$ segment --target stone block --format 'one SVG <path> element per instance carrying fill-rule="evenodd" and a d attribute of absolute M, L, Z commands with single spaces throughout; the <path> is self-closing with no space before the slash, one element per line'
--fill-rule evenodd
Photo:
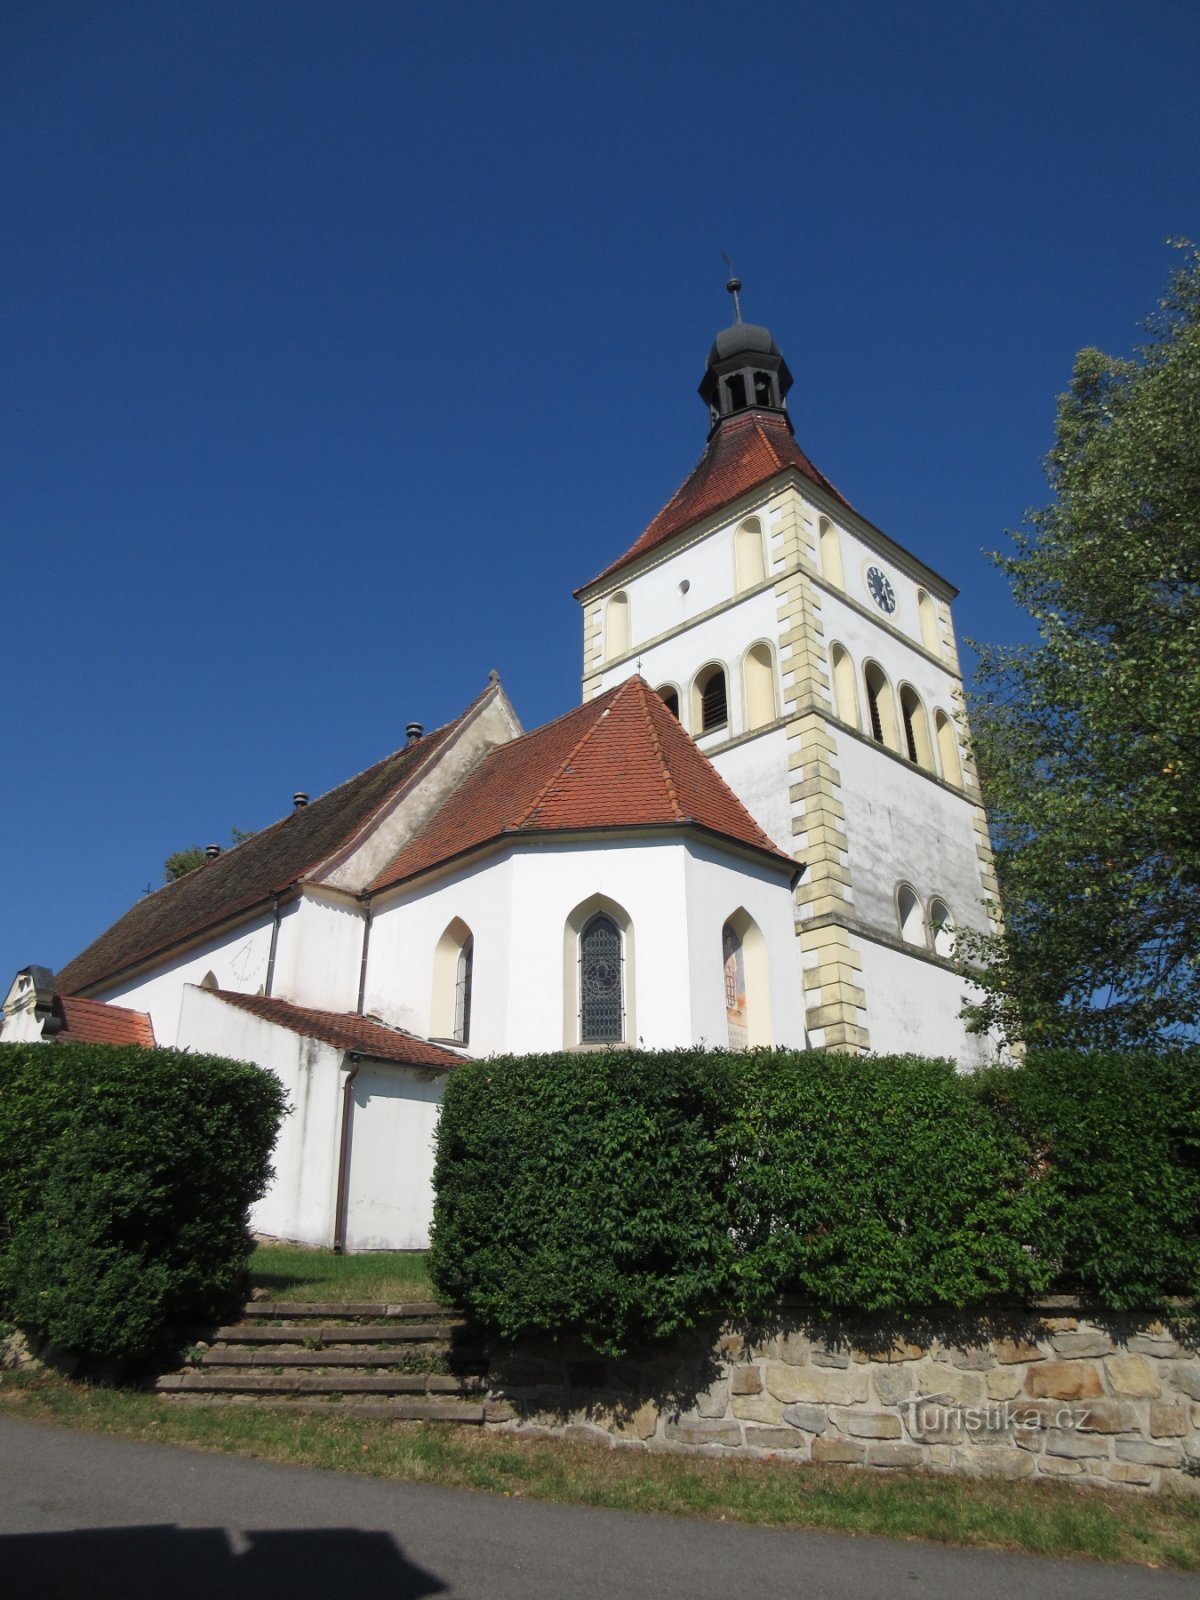
<path fill-rule="evenodd" d="M 1055 1334 L 1050 1341 L 1054 1350 L 1061 1357 L 1072 1359 L 1103 1356 L 1112 1353 L 1114 1348 L 1111 1338 L 1100 1330 L 1087 1328 Z"/>
<path fill-rule="evenodd" d="M 657 1428 L 659 1413 L 656 1404 L 648 1399 L 631 1412 L 618 1412 L 612 1414 L 608 1423 L 608 1431 L 620 1437 L 633 1438 L 647 1440 L 653 1436 Z"/>
<path fill-rule="evenodd" d="M 846 1405 L 866 1403 L 868 1390 L 868 1375 L 864 1368 L 856 1368 L 845 1370 L 810 1367 L 798 1368 L 782 1363 L 767 1363 L 764 1373 L 766 1388 L 783 1403 L 806 1402 L 821 1402 Z"/>
<path fill-rule="evenodd" d="M 844 1369 L 851 1365 L 850 1349 L 846 1347 L 829 1346 L 824 1344 L 814 1343 L 811 1347 L 809 1358 L 812 1364 L 820 1367 Z"/>
<path fill-rule="evenodd" d="M 721 1355 L 733 1360 L 740 1360 L 745 1353 L 745 1339 L 740 1333 L 728 1332 L 721 1335 L 718 1340 L 718 1350 Z"/>
<path fill-rule="evenodd" d="M 1071 1430 L 1050 1429 L 1046 1436 L 1045 1454 L 1075 1460 L 1091 1457 L 1109 1457 L 1110 1445 L 1107 1438 Z"/>
<path fill-rule="evenodd" d="M 1178 1358 L 1182 1349 L 1171 1337 L 1146 1334 L 1131 1335 L 1125 1343 L 1124 1349 L 1130 1353 L 1166 1359 Z"/>
<path fill-rule="evenodd" d="M 728 1380 L 718 1380 L 696 1396 L 695 1409 L 704 1418 L 721 1418 L 728 1412 L 730 1397 L 730 1385 Z"/>
<path fill-rule="evenodd" d="M 1158 1398 L 1161 1393 L 1161 1387 L 1153 1364 L 1147 1357 L 1139 1355 L 1109 1356 L 1105 1363 L 1110 1385 L 1116 1394 L 1124 1396 Z"/>
<path fill-rule="evenodd" d="M 698 1445 L 737 1446 L 742 1442 L 742 1431 L 740 1425 L 735 1421 L 708 1419 L 681 1419 L 677 1421 L 667 1421 L 665 1428 L 665 1439 L 670 1442 Z"/>
<path fill-rule="evenodd" d="M 932 1398 L 936 1396 L 944 1403 L 968 1407 L 980 1406 L 985 1402 L 986 1384 L 982 1373 L 958 1370 L 935 1362 L 920 1363 L 915 1370 L 918 1394 Z"/>
<path fill-rule="evenodd" d="M 762 1380 L 761 1375 L 757 1368 L 744 1366 L 738 1368 L 732 1373 L 730 1381 L 731 1394 L 735 1396 L 758 1394 L 762 1391 Z"/>
<path fill-rule="evenodd" d="M 1117 1460 L 1157 1467 L 1179 1467 L 1183 1460 L 1182 1446 L 1178 1444 L 1167 1444 L 1119 1439 L 1114 1443 Z"/>
<path fill-rule="evenodd" d="M 1153 1485 L 1156 1475 L 1156 1469 L 1149 1466 L 1119 1461 L 1107 1463 L 1104 1470 L 1104 1477 L 1111 1482 L 1134 1486 L 1149 1487 Z"/>
<path fill-rule="evenodd" d="M 829 1418 L 844 1433 L 857 1437 L 877 1439 L 900 1439 L 902 1432 L 900 1420 L 897 1416 L 884 1412 L 862 1411 L 838 1407 L 830 1407 Z"/>
<path fill-rule="evenodd" d="M 1150 1408 L 1150 1434 L 1157 1438 L 1182 1438 L 1187 1436 L 1189 1420 L 1184 1406 L 1158 1402 L 1152 1402 Z"/>
<path fill-rule="evenodd" d="M 1139 1430 L 1140 1422 L 1136 1407 L 1128 1401 L 1100 1400 L 1088 1404 L 1081 1409 L 1078 1427 L 1084 1431 L 1103 1433 L 1124 1433 Z"/>
<path fill-rule="evenodd" d="M 961 1412 L 956 1408 L 948 1408 L 932 1402 L 923 1405 L 919 1401 L 904 1405 L 903 1412 L 904 1425 L 913 1439 L 927 1445 L 958 1445 L 965 1436 Z"/>
<path fill-rule="evenodd" d="M 765 1393 L 740 1396 L 735 1394 L 730 1407 L 733 1417 L 742 1420 L 776 1425 L 784 1419 L 784 1407 L 778 1399 Z"/>
<path fill-rule="evenodd" d="M 793 1451 L 806 1450 L 808 1441 L 805 1435 L 798 1430 L 782 1427 L 747 1427 L 745 1431 L 745 1444 L 749 1447 L 771 1451 L 782 1450 Z"/>
<path fill-rule="evenodd" d="M 1022 1391 L 1023 1375 L 1013 1367 L 994 1369 L 986 1375 L 986 1386 L 989 1399 L 999 1401 L 1013 1399 Z"/>
<path fill-rule="evenodd" d="M 514 1420 L 518 1414 L 516 1409 L 509 1401 L 501 1399 L 484 1401 L 484 1420 L 488 1423 L 499 1423 Z"/>
<path fill-rule="evenodd" d="M 1013 1481 L 1034 1475 L 1038 1469 L 1035 1457 L 1023 1450 L 1002 1446 L 988 1448 L 971 1446 L 959 1451 L 959 1458 L 973 1474 L 1008 1481 Z"/>
<path fill-rule="evenodd" d="M 1029 1368 L 1026 1374 L 1026 1393 L 1034 1397 L 1058 1398 L 1071 1400 L 1100 1398 L 1104 1392 L 1099 1372 L 1093 1364 L 1085 1360 L 1049 1361 Z"/>
<path fill-rule="evenodd" d="M 866 1458 L 866 1445 L 840 1436 L 813 1438 L 811 1450 L 811 1461 L 831 1464 L 862 1464 Z"/>
<path fill-rule="evenodd" d="M 886 1405 L 896 1405 L 907 1399 L 913 1391 L 914 1381 L 910 1365 L 898 1365 L 874 1366 L 870 1369 L 872 1382 L 879 1400 Z"/>
<path fill-rule="evenodd" d="M 804 1365 L 808 1363 L 811 1343 L 808 1337 L 794 1330 L 781 1336 L 776 1343 L 776 1352 L 781 1360 L 790 1365 Z"/>
<path fill-rule="evenodd" d="M 854 1348 L 853 1359 L 857 1363 L 887 1364 L 911 1362 L 925 1357 L 928 1353 L 928 1347 L 898 1338 L 887 1349 L 881 1350 Z"/>
<path fill-rule="evenodd" d="M 1078 1318 L 1068 1315 L 1048 1316 L 1042 1319 L 1045 1327 L 1051 1332 L 1069 1331 L 1078 1328 L 1079 1324 Z"/>
<path fill-rule="evenodd" d="M 1059 1477 L 1074 1477 L 1082 1475 L 1085 1470 L 1084 1464 L 1077 1460 L 1046 1456 L 1041 1458 L 1037 1464 L 1038 1475 L 1043 1475 Z"/>
<path fill-rule="evenodd" d="M 919 1468 L 924 1462 L 924 1453 L 919 1445 L 903 1443 L 873 1442 L 867 1446 L 867 1464 L 872 1467 L 893 1468 Z"/>
<path fill-rule="evenodd" d="M 1193 1400 L 1200 1401 L 1200 1364 L 1193 1364 L 1179 1365 L 1173 1370 L 1172 1379 L 1175 1388 Z"/>
<path fill-rule="evenodd" d="M 814 1435 L 821 1435 L 825 1433 L 828 1425 L 828 1415 L 825 1407 L 819 1404 L 791 1404 L 783 1409 L 783 1421 Z"/>
<path fill-rule="evenodd" d="M 993 1365 L 993 1356 L 987 1346 L 969 1347 L 954 1346 L 948 1352 L 953 1366 L 958 1369 L 979 1372 L 989 1371 Z"/>
<path fill-rule="evenodd" d="M 1003 1365 L 1010 1365 L 1045 1360 L 1045 1354 L 1032 1342 L 1022 1339 L 1014 1339 L 1000 1336 L 992 1341 L 992 1348 L 996 1361 Z"/>

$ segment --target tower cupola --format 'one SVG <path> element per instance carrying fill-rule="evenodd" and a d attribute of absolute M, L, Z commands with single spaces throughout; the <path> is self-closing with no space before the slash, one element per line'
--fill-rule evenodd
<path fill-rule="evenodd" d="M 756 410 L 781 414 L 791 431 L 786 409 L 786 397 L 793 380 L 777 344 L 767 327 L 743 322 L 740 305 L 741 280 L 731 276 L 726 286 L 734 300 L 735 322 L 717 334 L 709 353 L 699 393 L 709 408 L 711 423 L 710 437 L 726 418 Z"/>

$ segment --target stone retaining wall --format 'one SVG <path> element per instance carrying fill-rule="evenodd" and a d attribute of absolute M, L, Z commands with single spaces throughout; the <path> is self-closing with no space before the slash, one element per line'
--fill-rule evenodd
<path fill-rule="evenodd" d="M 623 1360 L 601 1359 L 581 1345 L 532 1341 L 494 1353 L 488 1419 L 492 1427 L 559 1433 L 627 1446 L 890 1469 L 904 1467 L 1009 1479 L 1044 1477 L 1157 1490 L 1167 1486 L 1200 1491 L 1200 1353 L 1194 1327 L 1150 1317 L 1086 1311 L 1073 1301 L 1057 1300 L 1028 1311 L 833 1326 L 801 1308 L 784 1311 L 768 1329 L 722 1328 Z"/>

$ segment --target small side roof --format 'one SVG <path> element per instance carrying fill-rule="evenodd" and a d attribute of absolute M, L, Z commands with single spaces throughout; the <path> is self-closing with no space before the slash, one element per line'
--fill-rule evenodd
<path fill-rule="evenodd" d="M 712 436 L 697 466 L 632 546 L 599 574 L 575 591 L 576 596 L 692 525 L 791 466 L 849 510 L 855 509 L 798 446 L 784 417 L 755 411 L 724 420 Z"/>
<path fill-rule="evenodd" d="M 696 826 L 760 854 L 777 868 L 796 875 L 799 866 L 768 837 L 646 681 L 637 675 L 556 720 L 490 752 L 423 828 L 412 837 L 370 886 L 374 893 L 501 838 L 650 826 Z"/>
<path fill-rule="evenodd" d="M 54 1036 L 56 1042 L 82 1042 L 137 1045 L 152 1048 L 156 1044 L 151 1019 L 148 1014 L 125 1007 L 80 997 L 56 995 L 54 1007 L 55 1013 L 61 1013 L 62 1025 Z"/>
<path fill-rule="evenodd" d="M 241 994 L 219 990 L 208 990 L 215 998 L 290 1031 L 372 1059 L 446 1071 L 450 1071 L 462 1061 L 462 1056 L 405 1032 L 353 1013 L 337 1013 L 301 1006 L 280 998 Z"/>

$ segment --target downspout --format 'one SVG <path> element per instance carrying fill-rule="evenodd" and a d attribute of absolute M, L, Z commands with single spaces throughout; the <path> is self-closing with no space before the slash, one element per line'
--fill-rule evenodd
<path fill-rule="evenodd" d="M 333 1247 L 334 1254 L 344 1254 L 345 1246 L 350 1136 L 352 1108 L 352 1088 L 361 1064 L 359 1055 L 355 1052 L 348 1052 L 346 1059 L 353 1063 L 344 1081 L 343 1088 L 340 1140 L 336 1189 L 336 1202 Z"/>
<path fill-rule="evenodd" d="M 273 991 L 273 978 L 275 966 L 281 916 L 279 892 L 272 893 L 273 913 L 273 922 L 269 952 L 267 972 L 264 989 L 265 996 L 271 996 Z"/>
<path fill-rule="evenodd" d="M 373 905 L 369 892 L 365 892 L 360 896 L 365 908 L 365 919 L 361 953 L 360 970 L 357 1003 L 357 1013 L 362 1016 L 364 1007 L 370 937 L 373 914 Z"/>

